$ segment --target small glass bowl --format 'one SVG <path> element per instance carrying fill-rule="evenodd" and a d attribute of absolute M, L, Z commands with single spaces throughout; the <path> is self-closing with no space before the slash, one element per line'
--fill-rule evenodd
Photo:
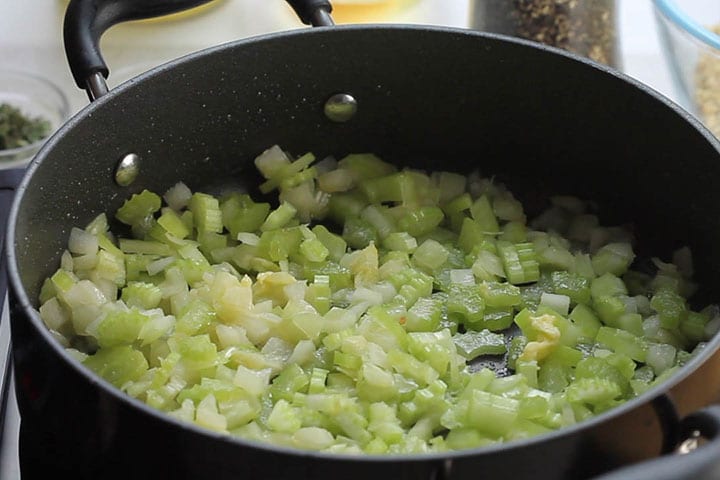
<path fill-rule="evenodd" d="M 658 27 L 665 57 L 670 68 L 679 102 L 689 111 L 699 118 L 716 136 L 720 137 L 720 0 L 653 0 Z"/>
<path fill-rule="evenodd" d="M 53 83 L 37 75 L 25 72 L 9 70 L 0 70 L 0 104 L 8 104 L 20 110 L 23 115 L 30 118 L 42 118 L 50 123 L 49 137 L 69 117 L 70 109 L 68 101 L 64 93 Z M 16 148 L 0 150 L 0 169 L 14 168 L 21 167 L 29 162 L 45 141 L 47 137 L 31 144 Z"/>

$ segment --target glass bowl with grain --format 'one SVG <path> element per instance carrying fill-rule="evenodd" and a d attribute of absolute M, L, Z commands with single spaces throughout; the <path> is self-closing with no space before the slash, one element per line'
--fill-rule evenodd
<path fill-rule="evenodd" d="M 673 77 L 674 87 L 680 103 L 699 118 L 716 136 L 720 137 L 720 0 L 654 0 L 653 2 L 663 51 Z"/>

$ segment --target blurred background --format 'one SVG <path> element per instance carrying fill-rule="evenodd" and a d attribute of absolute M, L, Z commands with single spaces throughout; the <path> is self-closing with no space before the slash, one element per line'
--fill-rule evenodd
<path fill-rule="evenodd" d="M 380 22 L 430 24 L 487 30 L 526 37 L 574 50 L 621 70 L 690 109 L 693 101 L 678 88 L 678 65 L 668 60 L 665 55 L 670 49 L 687 58 L 688 53 L 670 43 L 668 29 L 658 24 L 653 8 L 660 0 L 336 0 L 334 16 L 337 23 Z M 103 38 L 101 46 L 111 70 L 109 85 L 114 86 L 152 67 L 197 50 L 237 39 L 289 29 L 304 28 L 283 0 L 216 0 L 210 4 L 182 13 L 159 19 L 115 25 Z M 62 19 L 68 0 L 0 1 L 0 70 L 20 70 L 51 80 L 67 98 L 67 115 L 71 115 L 87 104 L 86 94 L 75 87 L 65 61 L 62 38 Z M 547 9 L 549 5 L 562 5 L 565 17 L 537 20 L 534 12 Z M 716 20 L 720 23 L 720 2 L 716 0 L 694 0 L 717 12 Z M 715 93 L 720 97 L 720 82 L 714 82 Z M 675 0 L 677 4 L 694 3 L 690 0 Z M 0 85 L 0 102 L 3 89 L 14 88 Z M 512 10 L 522 4 L 522 12 Z M 689 37 L 683 31 L 677 38 Z M 571 45 L 574 39 L 583 45 Z"/>
<path fill-rule="evenodd" d="M 303 27 L 283 0 L 217 0 L 207 6 L 163 19 L 122 24 L 112 28 L 103 38 L 102 47 L 111 71 L 110 84 L 114 85 L 153 66 L 202 48 L 249 36 Z M 15 68 L 37 73 L 54 81 L 68 96 L 73 112 L 86 103 L 86 95 L 75 88 L 66 65 L 62 42 L 62 19 L 68 0 L 39 0 L 29 1 L 1 0 L 0 5 L 0 55 L 2 68 Z M 623 70 L 668 95 L 673 96 L 670 78 L 663 60 L 650 0 L 618 0 L 618 37 L 621 51 Z M 355 0 L 335 1 L 335 18 L 338 23 L 369 21 L 430 24 L 471 27 L 471 0 Z"/>

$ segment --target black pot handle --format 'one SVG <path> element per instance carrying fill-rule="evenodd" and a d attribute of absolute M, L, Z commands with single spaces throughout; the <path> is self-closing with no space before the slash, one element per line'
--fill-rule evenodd
<path fill-rule="evenodd" d="M 99 47 L 100 39 L 104 32 L 114 25 L 126 21 L 162 16 L 199 6 L 214 0 L 71 0 L 65 15 L 64 28 L 65 51 L 72 74 L 78 87 L 86 90 L 91 101 L 107 93 L 108 89 L 105 80 L 109 74 L 109 70 L 104 60 Z M 287 0 L 304 23 L 320 26 L 333 25 L 330 15 L 332 7 L 328 0 Z"/>
<path fill-rule="evenodd" d="M 105 31 L 114 25 L 121 22 L 160 16 L 181 11 L 207 3 L 212 0 L 72 0 L 66 10 L 64 25 L 64 38 L 66 55 L 76 84 L 82 89 L 86 89 L 92 101 L 108 91 L 106 86 L 103 91 L 102 85 L 109 74 L 109 70 L 104 60 L 99 47 L 100 38 Z"/>
<path fill-rule="evenodd" d="M 713 405 L 689 415 L 681 421 L 681 438 L 692 443 L 694 438 L 699 437 L 709 441 L 686 454 L 684 444 L 677 449 L 679 453 L 667 455 L 617 470 L 593 479 L 599 480 L 713 480 L 720 478 L 720 405 Z"/>

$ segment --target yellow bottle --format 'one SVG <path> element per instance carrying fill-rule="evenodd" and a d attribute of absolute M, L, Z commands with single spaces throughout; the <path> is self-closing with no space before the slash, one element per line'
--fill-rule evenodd
<path fill-rule="evenodd" d="M 385 21 L 392 21 L 393 16 L 403 8 L 417 1 L 418 0 L 333 0 L 333 18 L 338 23 L 355 23 Z"/>

